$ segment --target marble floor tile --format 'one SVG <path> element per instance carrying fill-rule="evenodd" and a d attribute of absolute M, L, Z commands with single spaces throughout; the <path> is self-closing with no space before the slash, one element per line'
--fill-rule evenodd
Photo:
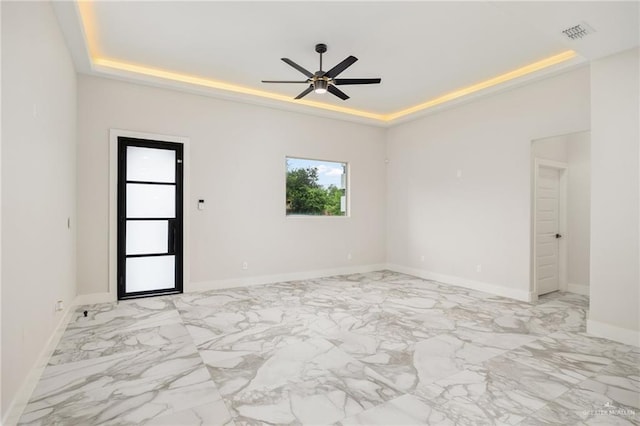
<path fill-rule="evenodd" d="M 446 334 L 422 341 L 416 344 L 413 359 L 414 364 L 420 384 L 427 385 L 438 380 L 455 374 L 472 366 L 481 364 L 483 362 L 504 352 L 504 350 L 482 346 L 464 341 L 451 334 Z"/>
<path fill-rule="evenodd" d="M 540 338 L 515 349 L 506 354 L 505 357 L 535 369 L 572 384 L 577 384 L 594 375 L 614 361 L 608 358 L 594 346 L 586 347 L 579 345 L 572 345 L 570 339 L 565 339 L 567 333 L 559 333 L 554 335 Z"/>
<path fill-rule="evenodd" d="M 606 367 L 597 373 L 600 376 L 621 377 L 625 377 L 636 382 L 640 382 L 640 363 L 631 364 L 627 362 L 627 359 L 623 358 L 615 358 L 613 362 Z"/>
<path fill-rule="evenodd" d="M 474 366 L 444 379 L 439 380 L 419 391 L 419 396 L 431 401 L 447 413 L 449 419 L 455 420 L 455 424 L 491 424 L 514 425 L 546 404 L 545 400 L 522 386 L 514 379 L 496 374 L 495 370 L 482 366 Z"/>
<path fill-rule="evenodd" d="M 544 328 L 544 321 L 534 317 L 526 312 L 505 315 L 499 312 L 490 318 L 480 318 L 473 324 L 475 328 L 481 328 L 497 334 L 509 333 L 513 334 L 528 335 L 536 337 L 550 334 L 550 331 Z"/>
<path fill-rule="evenodd" d="M 483 366 L 491 371 L 493 375 L 518 384 L 519 388 L 525 390 L 530 394 L 544 400 L 549 401 L 561 395 L 570 389 L 572 384 L 565 377 L 559 378 L 551 375 L 544 371 L 513 360 L 508 357 L 508 353 L 486 361 Z"/>
<path fill-rule="evenodd" d="M 236 375 L 225 374 L 224 367 L 210 368 L 213 380 L 218 383 L 230 409 L 241 420 L 282 423 L 299 422 L 304 424 L 315 423 L 332 423 L 396 397 L 401 394 L 384 382 L 386 381 L 365 365 L 334 346 L 329 341 L 318 338 L 309 339 L 278 348 L 272 352 L 252 356 L 253 363 L 243 364 L 242 370 L 251 370 L 241 383 Z M 233 381 L 232 386 L 226 381 Z"/>
<path fill-rule="evenodd" d="M 235 426 L 232 418 L 223 400 L 221 399 L 214 402 L 180 411 L 167 415 L 156 417 L 149 420 L 144 424 L 152 426 Z"/>
<path fill-rule="evenodd" d="M 540 337 L 527 333 L 510 332 L 504 329 L 497 331 L 490 326 L 486 326 L 480 323 L 465 326 L 461 325 L 453 330 L 451 334 L 463 341 L 490 348 L 506 350 L 513 350 L 536 340 Z"/>
<path fill-rule="evenodd" d="M 589 297 L 584 295 L 560 291 L 556 291 L 540 296 L 538 299 L 537 304 L 540 304 L 555 300 L 557 301 L 561 301 L 577 306 L 588 309 L 589 305 Z"/>
<path fill-rule="evenodd" d="M 192 344 L 192 339 L 184 325 L 178 322 L 163 325 L 133 330 L 127 329 L 112 329 L 99 333 L 87 333 L 70 335 L 62 339 L 49 360 L 49 365 L 56 365 L 88 359 L 101 357 L 124 352 L 149 349 L 163 351 L 167 348 L 172 348 L 176 346 L 186 346 Z"/>
<path fill-rule="evenodd" d="M 408 394 L 402 396 L 360 413 L 342 420 L 340 423 L 345 426 L 356 425 L 379 425 L 383 426 L 394 425 L 422 425 L 426 424 L 443 425 L 456 425 L 454 421 L 448 418 L 447 414 L 440 408 L 430 405 L 425 401 L 415 396 Z"/>
<path fill-rule="evenodd" d="M 194 345 L 190 343 L 168 345 L 159 350 L 141 350 L 125 352 L 56 365 L 51 365 L 46 368 L 32 396 L 21 421 L 26 424 L 46 424 L 50 422 L 81 424 L 140 423 L 149 418 L 220 399 L 218 392 Z"/>
<path fill-rule="evenodd" d="M 640 382 L 637 377 L 631 377 L 615 376 L 607 374 L 599 374 L 593 378 L 583 382 L 576 387 L 577 390 L 586 393 L 605 396 L 612 402 L 640 411 Z"/>
<path fill-rule="evenodd" d="M 585 330 L 589 301 L 585 296 L 557 292 L 542 296 L 535 303 L 526 303 L 389 271 L 354 274 L 84 306 L 77 308 L 20 418 L 19 425 L 138 425 L 379 424 L 533 425 L 544 424 L 640 424 L 640 349 L 587 335 Z"/>
<path fill-rule="evenodd" d="M 168 296 L 154 298 L 140 299 L 94 305 L 88 305 L 77 308 L 63 335 L 62 340 L 77 338 L 82 339 L 90 339 L 97 336 L 99 338 L 104 334 L 116 332 L 124 332 L 140 330 L 170 324 L 181 323 L 181 318 L 172 300 Z M 85 310 L 88 316 L 84 316 Z"/>
<path fill-rule="evenodd" d="M 523 313 L 523 316 L 529 317 L 529 321 L 533 321 L 538 327 L 540 334 L 547 334 L 560 331 L 577 333 L 586 331 L 586 318 L 587 308 L 566 301 L 558 300 L 551 300 L 551 301 L 536 305 L 535 307 Z"/>
<path fill-rule="evenodd" d="M 126 357 L 109 360 L 100 364 L 100 372 L 96 371 L 96 365 L 86 366 L 63 378 L 56 375 L 54 379 L 42 379 L 48 386 L 36 390 L 34 396 L 23 414 L 20 424 L 75 424 L 79 425 L 106 424 L 141 424 L 155 417 L 187 409 L 191 407 L 216 402 L 221 398 L 205 367 L 194 359 L 171 365 L 172 361 L 159 362 L 142 373 L 119 377 L 113 370 L 117 369 L 117 365 L 128 363 L 130 359 Z M 142 361 L 138 359 L 132 362 Z"/>
<path fill-rule="evenodd" d="M 637 406 L 637 392 L 635 398 L 628 391 L 618 388 L 616 392 L 608 386 L 593 380 L 587 380 L 581 384 L 545 406 L 526 419 L 521 424 L 526 425 L 549 424 L 612 425 L 635 425 L 640 424 L 640 410 Z M 635 403 L 635 407 L 616 400 L 618 400 Z M 627 398 L 631 396 L 631 401 Z"/>

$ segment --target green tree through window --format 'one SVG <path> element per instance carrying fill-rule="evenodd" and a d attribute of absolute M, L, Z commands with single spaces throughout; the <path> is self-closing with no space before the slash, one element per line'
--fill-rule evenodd
<path fill-rule="evenodd" d="M 287 199 L 286 211 L 287 215 L 313 215 L 344 216 L 346 212 L 346 190 L 341 188 L 346 180 L 344 175 L 346 170 L 346 164 L 333 162 L 292 158 L 287 158 L 286 201 Z"/>

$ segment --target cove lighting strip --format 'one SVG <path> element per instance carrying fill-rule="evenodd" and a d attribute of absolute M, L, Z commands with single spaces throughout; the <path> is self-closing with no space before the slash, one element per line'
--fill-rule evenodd
<path fill-rule="evenodd" d="M 390 122 L 399 118 L 449 102 L 480 91 L 567 61 L 576 57 L 577 53 L 572 50 L 565 51 L 492 78 L 453 91 L 414 106 L 389 114 L 381 114 L 325 103 L 307 100 L 295 100 L 287 96 L 206 78 L 110 59 L 102 56 L 96 42 L 95 17 L 89 1 L 77 1 L 91 63 L 101 67 L 183 83 L 269 99 L 317 108 L 352 115 L 384 122 Z"/>
<path fill-rule="evenodd" d="M 385 116 L 380 114 L 329 104 L 307 100 L 295 100 L 289 96 L 269 92 L 250 88 L 196 76 L 169 71 L 102 58 L 94 58 L 92 62 L 96 65 L 118 70 L 130 72 L 163 79 L 205 87 L 270 99 L 313 107 L 384 121 Z"/>
<path fill-rule="evenodd" d="M 384 121 L 389 121 L 423 110 L 439 105 L 444 103 L 497 85 L 512 80 L 569 60 L 577 56 L 576 52 L 569 50 L 559 54 L 549 57 L 514 70 L 483 81 L 448 93 L 420 104 L 384 116 Z"/>

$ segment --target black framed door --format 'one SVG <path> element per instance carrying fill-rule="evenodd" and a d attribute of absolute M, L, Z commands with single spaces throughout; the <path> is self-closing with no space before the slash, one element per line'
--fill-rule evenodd
<path fill-rule="evenodd" d="M 181 293 L 183 289 L 183 145 L 177 143 L 122 137 L 118 137 L 118 223 L 117 254 L 118 300 L 164 294 Z"/>

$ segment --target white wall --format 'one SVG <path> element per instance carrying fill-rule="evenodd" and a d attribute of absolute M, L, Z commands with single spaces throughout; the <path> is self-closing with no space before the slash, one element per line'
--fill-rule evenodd
<path fill-rule="evenodd" d="M 75 161 L 76 75 L 50 4 L 45 2 L 2 2 L 2 272 L 2 416 L 6 416 L 8 408 L 62 317 L 62 313 L 53 311 L 55 302 L 62 299 L 69 306 L 76 294 L 75 277 L 75 232 L 67 228 L 67 217 L 75 221 Z"/>
<path fill-rule="evenodd" d="M 103 293 L 108 291 L 108 272 L 109 128 L 190 137 L 190 227 L 189 236 L 191 257 L 190 280 L 194 284 L 248 277 L 344 268 L 359 265 L 383 264 L 385 260 L 385 130 L 379 128 L 209 98 L 82 75 L 79 79 L 78 132 L 78 281 L 80 294 Z M 350 162 L 351 217 L 285 218 L 285 159 L 286 155 Z M 206 211 L 198 211 L 195 207 L 198 199 L 206 199 Z M 249 271 L 240 270 L 245 259 L 249 264 Z M 352 252 L 352 261 L 347 260 L 347 252 Z"/>
<path fill-rule="evenodd" d="M 591 305 L 588 327 L 589 332 L 640 345 L 640 230 L 639 135 L 640 99 L 640 57 L 638 49 L 634 49 L 592 62 L 591 92 L 592 96 L 592 158 L 591 165 L 592 181 L 591 204 Z"/>
<path fill-rule="evenodd" d="M 584 67 L 569 72 L 389 129 L 388 134 L 388 175 L 387 254 L 389 262 L 425 276 L 440 276 L 452 282 L 488 289 L 511 297 L 528 298 L 530 285 L 530 170 L 531 140 L 589 129 L 589 69 Z M 477 265 L 481 265 L 481 272 L 477 272 Z"/>
<path fill-rule="evenodd" d="M 568 235 L 568 278 L 569 290 L 584 293 L 588 292 L 590 267 L 590 228 L 591 206 L 590 202 L 591 180 L 590 132 L 580 132 L 567 135 L 567 162 L 569 166 L 567 203 L 568 213 L 567 227 Z"/>
<path fill-rule="evenodd" d="M 0 244 L 0 345 L 2 341 L 2 268 L 2 245 Z M 2 192 L 2 164 L 1 160 L 2 156 L 2 151 L 1 147 L 2 135 L 0 130 L 0 242 L 2 239 L 2 228 L 1 224 L 2 218 L 1 200 Z M 4 417 L 3 401 L 2 397 L 3 397 L 1 378 L 0 376 L 0 420 Z M 2 7 L 0 4 L 0 51 L 1 53 L 2 31 Z M 2 102 L 0 102 L 0 127 L 1 129 L 2 117 Z M 2 370 L 2 351 L 0 348 L 0 375 Z M 2 84 L 0 84 L 0 101 L 2 98 Z M 2 80 L 2 68 L 0 65 L 0 83 Z"/>
<path fill-rule="evenodd" d="M 541 139 L 533 141 L 532 147 L 533 151 L 533 157 L 537 158 L 562 162 L 568 162 L 568 158 L 567 135 L 561 135 Z M 532 159 L 532 165 L 533 163 L 533 158 Z"/>

